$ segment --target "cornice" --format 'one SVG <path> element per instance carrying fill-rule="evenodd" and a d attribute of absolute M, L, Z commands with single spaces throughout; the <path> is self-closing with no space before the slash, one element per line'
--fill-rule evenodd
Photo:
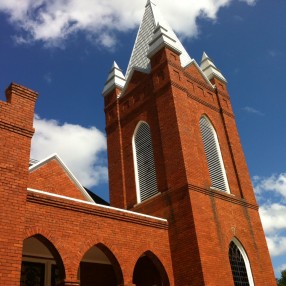
<path fill-rule="evenodd" d="M 0 119 L 0 129 L 4 129 L 17 134 L 30 138 L 32 138 L 33 134 L 34 134 L 34 130 L 33 128 L 29 130 L 28 130 L 24 128 L 19 126 L 13 125 Z"/>
<path fill-rule="evenodd" d="M 162 229 L 168 229 L 168 224 L 167 220 L 156 218 L 149 217 L 142 214 L 137 213 L 133 213 L 129 211 L 104 206 L 96 204 L 90 204 L 82 202 L 78 202 L 57 197 L 49 196 L 49 195 L 31 192 L 28 191 L 27 202 L 44 206 L 63 209 L 74 212 L 78 212 L 91 215 L 98 217 L 106 218 L 147 226 Z"/>

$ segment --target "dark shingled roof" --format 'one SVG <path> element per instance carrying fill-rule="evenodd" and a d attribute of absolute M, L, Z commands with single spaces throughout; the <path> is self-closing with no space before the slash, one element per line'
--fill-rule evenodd
<path fill-rule="evenodd" d="M 85 189 L 93 200 L 94 200 L 95 203 L 103 205 L 110 206 L 110 204 L 106 201 L 91 191 L 86 188 Z"/>

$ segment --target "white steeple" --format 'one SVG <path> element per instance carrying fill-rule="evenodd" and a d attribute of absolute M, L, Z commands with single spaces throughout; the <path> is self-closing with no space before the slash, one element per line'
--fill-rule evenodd
<path fill-rule="evenodd" d="M 150 61 L 147 55 L 151 55 L 157 51 L 164 44 L 172 48 L 180 53 L 181 63 L 183 67 L 187 66 L 192 60 L 183 46 L 171 28 L 164 19 L 161 14 L 156 4 L 156 0 L 148 0 L 145 8 L 145 12 L 141 23 L 133 49 L 127 70 L 126 75 L 127 80 L 133 68 L 147 73 L 150 71 Z"/>
<path fill-rule="evenodd" d="M 217 77 L 222 80 L 222 81 L 227 82 L 225 78 L 220 71 L 215 65 L 212 60 L 208 57 L 208 56 L 204 51 L 202 58 L 200 67 L 203 72 L 209 80 L 213 78 L 213 77 Z"/>
<path fill-rule="evenodd" d="M 103 95 L 104 96 L 108 94 L 113 88 L 118 87 L 122 89 L 124 86 L 126 81 L 121 69 L 120 69 L 115 61 L 114 62 L 110 71 L 106 82 L 102 93 Z"/>

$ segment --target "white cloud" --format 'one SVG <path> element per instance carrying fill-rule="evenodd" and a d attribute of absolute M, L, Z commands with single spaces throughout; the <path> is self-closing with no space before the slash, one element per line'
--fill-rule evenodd
<path fill-rule="evenodd" d="M 88 38 L 95 40 L 95 42 L 109 48 L 116 44 L 116 39 L 114 35 L 115 31 L 127 31 L 135 27 L 141 19 L 146 0 L 139 0 L 135 1 L 125 0 L 107 0 L 40 0 L 36 1 L 32 0 L 0 0 L 0 12 L 6 13 L 9 17 L 10 21 L 20 29 L 22 33 L 14 36 L 17 43 L 30 43 L 34 41 L 42 41 L 45 45 L 52 46 L 62 46 L 64 40 L 72 34 L 80 31 L 87 32 Z M 157 2 L 172 27 L 184 37 L 195 37 L 198 33 L 198 29 L 196 21 L 198 17 L 201 17 L 215 20 L 219 9 L 230 4 L 233 0 L 183 0 L 176 2 L 170 0 L 166 0 Z M 240 0 L 250 5 L 254 4 L 255 0 Z"/>
<path fill-rule="evenodd" d="M 277 203 L 267 205 L 267 204 L 261 206 L 260 209 L 260 214 L 263 222 L 263 226 L 266 233 L 269 234 L 275 233 L 280 230 L 286 230 L 286 205 L 281 204 Z"/>
<path fill-rule="evenodd" d="M 245 111 L 248 113 L 249 113 L 262 116 L 264 115 L 262 112 L 252 107 L 246 106 L 242 109 Z"/>
<path fill-rule="evenodd" d="M 283 173 L 274 175 L 271 176 L 266 178 L 262 178 L 257 176 L 253 178 L 254 187 L 256 192 L 256 193 L 260 194 L 264 192 L 276 194 L 277 194 L 281 195 L 286 201 L 286 173 Z"/>
<path fill-rule="evenodd" d="M 52 82 L 52 77 L 51 73 L 46 73 L 48 74 L 45 74 L 43 78 L 44 78 L 44 79 L 47 84 L 51 84 Z"/>
<path fill-rule="evenodd" d="M 85 187 L 91 187 L 103 182 L 107 182 L 107 168 L 104 156 L 106 149 L 106 139 L 103 133 L 95 127 L 86 128 L 79 125 L 75 125 L 67 123 L 61 124 L 55 120 L 50 120 L 42 119 L 38 116 L 35 116 L 34 125 L 36 131 L 32 140 L 31 158 L 41 160 L 53 153 L 57 153 L 63 160 L 68 167 Z"/>
<path fill-rule="evenodd" d="M 284 264 L 280 265 L 280 266 L 276 268 L 276 272 L 279 272 L 280 274 L 281 271 L 286 269 L 286 264 Z"/>
<path fill-rule="evenodd" d="M 257 0 L 240 0 L 241 2 L 245 2 L 249 5 L 253 5 L 252 6 L 256 4 Z"/>
<path fill-rule="evenodd" d="M 271 177 L 262 178 L 258 176 L 253 177 L 253 182 L 255 191 L 261 204 L 259 212 L 260 212 L 261 219 L 266 235 L 267 242 L 270 253 L 273 256 L 280 256 L 286 254 L 286 173 L 280 173 L 282 174 L 275 175 L 269 176 Z"/>
<path fill-rule="evenodd" d="M 266 237 L 267 241 L 267 244 L 271 255 L 274 256 L 278 256 L 282 255 L 286 253 L 286 237 L 280 236 L 268 236 Z"/>

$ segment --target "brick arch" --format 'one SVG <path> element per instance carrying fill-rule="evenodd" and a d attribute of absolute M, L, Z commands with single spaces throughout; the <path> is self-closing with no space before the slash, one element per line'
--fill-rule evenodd
<path fill-rule="evenodd" d="M 32 237 L 36 238 L 46 246 L 49 250 L 53 256 L 59 269 L 59 272 L 61 276 L 60 279 L 63 280 L 66 278 L 66 273 L 64 263 L 61 255 L 58 249 L 60 248 L 56 247 L 56 245 L 58 245 L 57 241 L 50 232 L 43 229 L 35 228 L 29 228 L 25 230 L 26 236 L 24 240 L 27 239 L 32 238 Z"/>
<path fill-rule="evenodd" d="M 134 278 L 135 270 L 138 262 L 141 258 L 145 256 L 146 257 L 153 263 L 160 276 L 161 280 L 163 286 L 169 286 L 170 284 L 168 276 L 164 266 L 158 256 L 153 253 L 152 251 L 148 250 L 149 251 L 145 251 L 138 259 L 134 267 L 133 278 L 133 283 L 135 283 Z"/>
<path fill-rule="evenodd" d="M 121 267 L 115 255 L 116 249 L 112 249 L 112 247 L 108 247 L 107 244 L 100 242 L 96 242 L 89 240 L 90 241 L 85 241 L 80 248 L 78 252 L 78 258 L 77 256 L 78 266 L 79 268 L 80 264 L 80 263 L 84 256 L 91 248 L 95 246 L 97 247 L 106 255 L 110 262 L 113 267 L 117 282 L 117 285 L 123 285 L 124 283 L 123 275 Z"/>

